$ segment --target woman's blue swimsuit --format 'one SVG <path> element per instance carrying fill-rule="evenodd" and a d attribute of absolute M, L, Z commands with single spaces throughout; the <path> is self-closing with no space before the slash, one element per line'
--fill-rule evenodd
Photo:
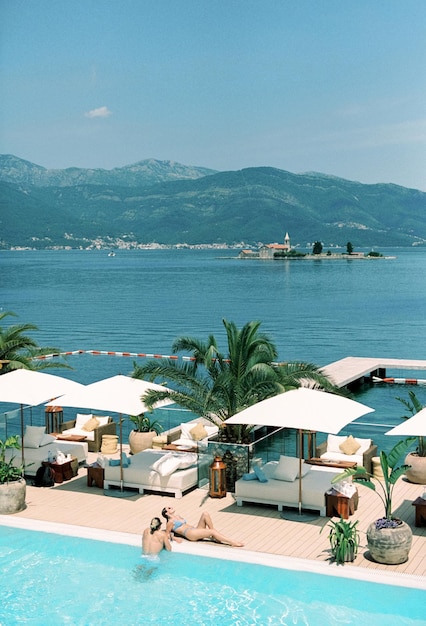
<path fill-rule="evenodd" d="M 173 532 L 175 532 L 182 526 L 187 523 L 186 520 L 175 520 L 173 523 Z M 187 529 L 183 532 L 183 535 L 186 539 L 186 531 L 189 529 Z"/>

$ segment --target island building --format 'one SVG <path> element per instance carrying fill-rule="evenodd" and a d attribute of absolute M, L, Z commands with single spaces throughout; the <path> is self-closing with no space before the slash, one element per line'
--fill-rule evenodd
<path fill-rule="evenodd" d="M 273 243 L 267 244 L 260 246 L 258 250 L 242 250 L 239 254 L 239 258 L 253 258 L 270 259 L 274 259 L 274 254 L 277 252 L 290 252 L 291 248 L 290 239 L 288 232 L 286 232 L 284 239 L 284 243 Z"/>

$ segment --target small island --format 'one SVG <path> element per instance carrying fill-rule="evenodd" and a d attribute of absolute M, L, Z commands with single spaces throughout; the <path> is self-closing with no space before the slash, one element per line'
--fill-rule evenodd
<path fill-rule="evenodd" d="M 253 249 L 245 249 L 240 252 L 238 256 L 239 259 L 283 260 L 293 260 L 306 259 L 310 260 L 327 259 L 344 259 L 348 260 L 380 258 L 385 258 L 381 253 L 373 251 L 367 253 L 359 252 L 355 252 L 351 242 L 346 243 L 346 253 L 333 253 L 329 250 L 324 253 L 322 242 L 316 241 L 313 245 L 312 253 L 305 253 L 295 249 L 291 246 L 289 234 L 286 232 L 283 243 L 273 243 L 260 245 L 257 250 Z"/>

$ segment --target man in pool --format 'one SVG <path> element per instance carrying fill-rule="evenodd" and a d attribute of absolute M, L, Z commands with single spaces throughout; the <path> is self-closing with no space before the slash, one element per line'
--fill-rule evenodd
<path fill-rule="evenodd" d="M 171 552 L 171 545 L 168 533 L 161 529 L 161 519 L 155 516 L 151 521 L 150 526 L 143 531 L 142 538 L 142 551 L 144 555 L 156 555 L 164 549 Z"/>
<path fill-rule="evenodd" d="M 189 525 L 185 519 L 176 513 L 173 507 L 169 506 L 162 509 L 162 516 L 167 520 L 166 533 L 170 540 L 172 537 L 172 533 L 177 537 L 183 537 L 190 541 L 197 541 L 203 539 L 211 539 L 217 543 L 226 544 L 235 547 L 243 547 L 243 543 L 234 541 L 225 537 L 214 528 L 210 514 L 205 512 L 202 514 L 196 527 Z"/>

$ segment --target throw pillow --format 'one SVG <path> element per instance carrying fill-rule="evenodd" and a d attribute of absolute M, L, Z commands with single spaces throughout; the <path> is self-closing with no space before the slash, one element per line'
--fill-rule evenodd
<path fill-rule="evenodd" d="M 44 433 L 40 442 L 39 447 L 41 447 L 47 445 L 56 441 L 56 438 L 52 435 L 45 433 Z"/>
<path fill-rule="evenodd" d="M 254 465 L 253 468 L 253 470 L 258 480 L 262 483 L 268 482 L 268 479 L 263 471 L 258 465 Z"/>
<path fill-rule="evenodd" d="M 248 481 L 252 480 L 256 480 L 258 479 L 256 474 L 254 471 L 249 473 L 244 473 L 242 477 L 243 480 Z"/>
<path fill-rule="evenodd" d="M 190 430 L 190 434 L 193 440 L 198 441 L 199 441 L 203 439 L 208 436 L 208 434 L 203 424 L 199 423 Z"/>
<path fill-rule="evenodd" d="M 96 417 L 92 417 L 83 425 L 82 429 L 85 431 L 89 432 L 93 432 L 99 425 L 99 421 Z"/>
<path fill-rule="evenodd" d="M 343 443 L 339 445 L 340 451 L 347 455 L 354 455 L 359 449 L 361 447 L 359 443 L 355 441 L 355 440 L 351 434 Z"/>
<path fill-rule="evenodd" d="M 45 427 L 41 427 L 31 426 L 27 425 L 25 430 L 24 437 L 24 447 L 31 448 L 39 448 L 42 439 L 45 432 Z"/>
<path fill-rule="evenodd" d="M 327 438 L 327 447 L 326 452 L 329 453 L 340 453 L 341 451 L 338 447 L 345 441 L 346 437 L 347 436 L 341 436 L 329 434 Z"/>
<path fill-rule="evenodd" d="M 275 469 L 274 476 L 275 479 L 290 482 L 294 482 L 298 475 L 299 471 L 299 459 L 295 457 L 290 457 L 281 455 L 278 465 Z"/>
<path fill-rule="evenodd" d="M 191 430 L 192 429 L 197 425 L 192 422 L 190 423 L 181 423 L 180 428 L 181 432 L 180 434 L 180 438 L 188 440 L 188 439 L 192 439 Z"/>
<path fill-rule="evenodd" d="M 179 460 L 176 456 L 175 458 L 172 453 L 168 453 L 163 456 L 153 464 L 151 465 L 151 469 L 157 471 L 160 476 L 165 477 L 170 475 L 179 468 Z"/>

